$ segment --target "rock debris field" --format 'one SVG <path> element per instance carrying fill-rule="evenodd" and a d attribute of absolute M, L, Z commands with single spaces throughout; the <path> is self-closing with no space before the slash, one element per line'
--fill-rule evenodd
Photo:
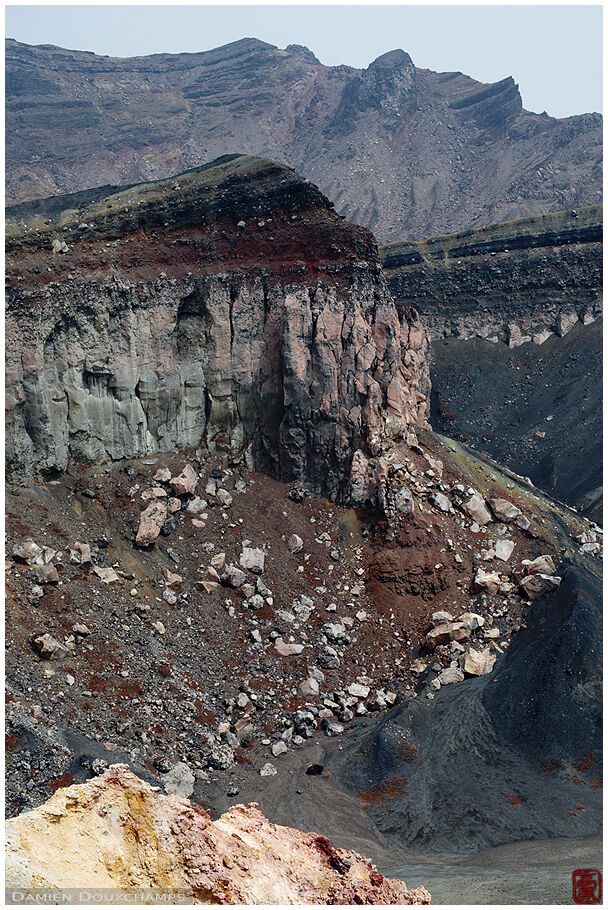
<path fill-rule="evenodd" d="M 60 479 L 35 487 L 9 489 L 7 564 L 9 630 L 7 666 L 8 815 L 38 805 L 59 787 L 82 781 L 121 759 L 166 790 L 211 808 L 217 795 L 237 796 L 242 782 L 274 776 L 287 753 L 328 737 L 338 742 L 363 719 L 414 698 L 433 699 L 440 689 L 490 672 L 516 631 L 525 627 L 529 603 L 559 586 L 560 553 L 548 545 L 539 517 L 519 507 L 508 489 L 484 496 L 410 433 L 409 444 L 395 447 L 384 462 L 395 513 L 364 517 L 251 470 L 244 456 L 160 455 L 103 468 L 73 467 Z M 595 558 L 602 551 L 600 530 L 587 521 L 572 545 Z M 409 498 L 396 495 L 407 486 Z"/>

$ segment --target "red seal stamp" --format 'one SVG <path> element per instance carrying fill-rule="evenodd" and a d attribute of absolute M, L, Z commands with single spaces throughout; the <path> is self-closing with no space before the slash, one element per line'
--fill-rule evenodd
<path fill-rule="evenodd" d="M 602 893 L 601 884 L 601 874 L 599 870 L 593 869 L 578 869 L 573 871 L 572 875 L 573 885 L 573 899 L 576 904 L 597 904 L 601 902 Z"/>

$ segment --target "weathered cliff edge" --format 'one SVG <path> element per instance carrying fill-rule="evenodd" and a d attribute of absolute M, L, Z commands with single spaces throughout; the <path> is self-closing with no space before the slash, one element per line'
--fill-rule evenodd
<path fill-rule="evenodd" d="M 381 248 L 381 258 L 391 292 L 400 306 L 416 305 L 432 341 L 452 336 L 464 339 L 477 337 L 492 341 L 504 340 L 511 348 L 530 341 L 540 344 L 553 334 L 564 336 L 578 321 L 587 325 L 600 316 L 602 309 L 602 205 L 594 205 L 572 211 L 558 212 L 415 242 L 396 243 Z"/>
<path fill-rule="evenodd" d="M 84 784 L 59 790 L 44 806 L 6 821 L 6 887 L 22 891 L 105 888 L 128 892 L 153 891 L 178 892 L 187 903 L 220 904 L 430 904 L 430 895 L 422 886 L 410 891 L 403 882 L 386 879 L 366 860 L 356 854 L 331 847 L 326 838 L 271 824 L 254 805 L 237 805 L 214 822 L 205 811 L 176 796 L 165 796 L 133 775 L 125 765 L 113 765 L 103 775 Z"/>
<path fill-rule="evenodd" d="M 413 309 L 394 306 L 380 267 L 375 240 L 367 230 L 344 222 L 320 192 L 290 169 L 266 160 L 234 155 L 167 180 L 120 189 L 109 187 L 17 206 L 7 210 L 7 452 L 9 477 L 63 471 L 70 461 L 101 462 L 186 447 L 248 449 L 255 465 L 287 482 L 304 482 L 316 492 L 345 498 L 353 453 L 362 448 L 367 457 L 379 454 L 385 441 L 401 436 L 409 425 L 426 423 L 429 386 L 425 335 Z"/>

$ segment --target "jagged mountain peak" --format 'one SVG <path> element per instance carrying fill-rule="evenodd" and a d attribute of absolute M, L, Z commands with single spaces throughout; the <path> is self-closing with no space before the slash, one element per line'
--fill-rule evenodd
<path fill-rule="evenodd" d="M 405 66 L 412 66 L 413 62 L 409 54 L 402 49 L 397 48 L 387 52 L 381 55 L 371 62 L 368 69 L 375 68 L 393 69 Z"/>

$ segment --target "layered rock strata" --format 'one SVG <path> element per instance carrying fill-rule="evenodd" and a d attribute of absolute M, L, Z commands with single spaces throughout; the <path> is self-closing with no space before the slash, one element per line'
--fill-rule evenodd
<path fill-rule="evenodd" d="M 133 775 L 125 765 L 113 765 L 103 775 L 84 784 L 59 790 L 44 806 L 7 821 L 6 887 L 34 895 L 41 889 L 110 889 L 127 894 L 148 891 L 179 896 L 184 903 L 214 904 L 430 904 L 430 895 L 422 886 L 410 891 L 401 881 L 385 879 L 366 859 L 348 851 L 331 847 L 326 838 L 271 824 L 254 804 L 236 806 L 215 821 L 202 809 L 177 796 L 165 796 Z"/>
<path fill-rule="evenodd" d="M 345 495 L 353 452 L 363 449 L 367 457 L 379 455 L 385 442 L 403 436 L 408 426 L 426 422 L 429 385 L 424 331 L 411 307 L 396 308 L 382 276 L 374 238 L 365 230 L 342 221 L 318 190 L 288 169 L 261 159 L 234 156 L 169 180 L 122 189 L 110 188 L 9 208 L 7 238 L 7 451 L 10 476 L 63 471 L 70 461 L 101 462 L 187 447 L 249 451 L 255 464 L 285 481 L 306 483 L 316 491 L 338 497 Z"/>
<path fill-rule="evenodd" d="M 432 340 L 454 337 L 465 339 L 478 337 L 491 341 L 503 340 L 512 348 L 531 341 L 540 345 L 552 334 L 563 336 L 578 322 L 587 325 L 600 316 L 602 309 L 602 206 L 594 206 L 540 216 L 416 242 L 397 243 L 381 248 L 381 256 L 390 289 L 399 305 L 416 305 Z"/>

